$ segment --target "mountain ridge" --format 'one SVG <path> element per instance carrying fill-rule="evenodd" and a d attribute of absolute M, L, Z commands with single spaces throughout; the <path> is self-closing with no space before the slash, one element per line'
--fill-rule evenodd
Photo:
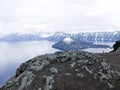
<path fill-rule="evenodd" d="M 91 32 L 83 33 L 85 32 L 73 33 L 66 33 L 62 32 L 48 33 L 50 32 L 46 33 L 48 32 L 44 33 L 28 34 L 22 34 L 14 33 L 2 36 L 1 38 L 0 36 L 0 41 L 16 42 L 17 41 L 28 41 L 37 40 L 37 41 L 41 40 L 56 41 L 54 42 L 60 41 L 65 38 L 68 37 L 74 38 L 82 41 L 86 41 L 97 42 L 113 42 L 119 40 L 120 40 L 120 31 L 117 31 L 113 32 Z"/>

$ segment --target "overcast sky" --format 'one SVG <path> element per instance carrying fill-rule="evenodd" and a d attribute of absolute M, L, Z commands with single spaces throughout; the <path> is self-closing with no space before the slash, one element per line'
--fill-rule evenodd
<path fill-rule="evenodd" d="M 91 31 L 119 31 L 120 29 L 120 0 L 0 0 L 0 33 L 9 33 L 14 32 L 24 33 L 43 32 L 52 32 L 57 31 L 72 32 Z"/>

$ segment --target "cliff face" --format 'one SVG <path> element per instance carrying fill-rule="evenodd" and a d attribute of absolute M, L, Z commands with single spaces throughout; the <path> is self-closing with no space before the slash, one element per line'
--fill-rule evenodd
<path fill-rule="evenodd" d="M 16 75 L 7 81 L 0 89 L 1 90 L 120 90 L 120 74 L 119 70 L 112 67 L 111 64 L 107 63 L 105 59 L 102 58 L 103 55 L 99 55 L 86 52 L 76 51 L 68 51 L 64 52 L 57 52 L 53 54 L 48 54 L 36 57 L 22 64 L 21 65 L 16 71 Z"/>

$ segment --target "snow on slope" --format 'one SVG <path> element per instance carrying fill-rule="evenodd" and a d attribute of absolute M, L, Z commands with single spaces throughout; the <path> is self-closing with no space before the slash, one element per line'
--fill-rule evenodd
<path fill-rule="evenodd" d="M 73 41 L 74 40 L 70 38 L 66 38 L 62 41 L 67 44 L 71 44 Z"/>
<path fill-rule="evenodd" d="M 42 32 L 35 34 L 21 34 L 15 33 L 9 34 L 5 36 L 0 35 L 0 41 L 23 41 L 30 40 L 28 41 L 33 40 L 31 41 L 35 40 L 39 40 L 37 41 L 42 40 L 56 41 L 58 42 L 64 39 L 64 38 L 68 38 L 68 37 L 79 40 L 83 41 L 94 42 L 113 42 L 115 41 L 120 40 L 120 31 L 115 31 L 117 32 L 99 32 L 83 33 L 79 32 L 81 33 L 74 33 L 76 34 L 72 33 L 68 33 L 70 34 L 61 32 L 47 33 L 49 32 L 43 33 Z"/>

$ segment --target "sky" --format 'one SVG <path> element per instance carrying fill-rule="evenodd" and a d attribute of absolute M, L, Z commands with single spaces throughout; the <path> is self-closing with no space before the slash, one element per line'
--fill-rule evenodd
<path fill-rule="evenodd" d="M 46 32 L 53 32 L 57 31 L 68 32 L 86 32 L 109 31 L 120 31 L 120 0 L 0 0 L 0 33 L 16 33 L 14 32 L 23 33 L 27 33 Z"/>

